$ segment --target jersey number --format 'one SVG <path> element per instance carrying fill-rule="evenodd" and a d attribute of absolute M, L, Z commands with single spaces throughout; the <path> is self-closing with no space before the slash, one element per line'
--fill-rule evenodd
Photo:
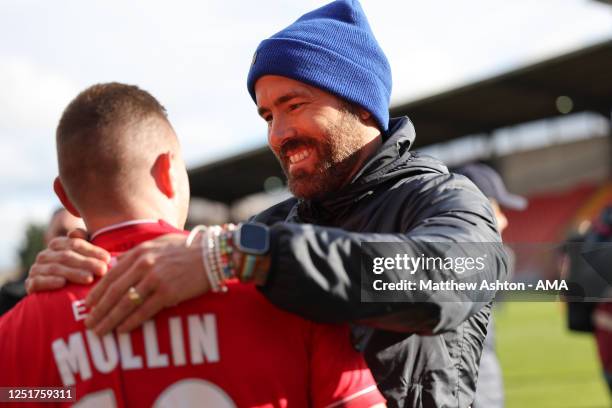
<path fill-rule="evenodd" d="M 199 379 L 192 378 L 176 382 L 168 387 L 160 393 L 153 405 L 154 408 L 160 408 L 173 407 L 171 408 L 202 406 L 202 402 L 206 402 L 206 407 L 217 408 L 235 408 L 236 406 L 232 399 L 220 388 L 216 385 L 210 382 Z M 86 395 L 78 403 L 73 406 L 76 408 L 117 408 L 116 398 L 112 389 L 106 389 Z"/>

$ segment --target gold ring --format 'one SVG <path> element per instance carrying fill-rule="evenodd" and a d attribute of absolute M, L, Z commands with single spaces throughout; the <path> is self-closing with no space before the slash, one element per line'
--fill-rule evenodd
<path fill-rule="evenodd" d="M 135 287 L 134 288 L 133 286 L 129 288 L 128 295 L 128 299 L 136 305 L 138 305 L 142 304 L 143 300 L 141 296 L 138 292 Z"/>

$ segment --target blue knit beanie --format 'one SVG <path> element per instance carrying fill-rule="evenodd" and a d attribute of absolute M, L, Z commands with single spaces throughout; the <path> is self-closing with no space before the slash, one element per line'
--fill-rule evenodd
<path fill-rule="evenodd" d="M 322 89 L 362 107 L 373 115 L 383 131 L 387 132 L 389 119 L 388 109 L 392 85 L 391 70 L 386 57 L 375 38 L 360 3 L 356 0 L 337 0 L 302 16 L 294 23 L 260 43 L 254 55 L 247 82 L 249 93 L 256 103 L 255 82 L 264 75 L 277 75 L 287 77 Z"/>

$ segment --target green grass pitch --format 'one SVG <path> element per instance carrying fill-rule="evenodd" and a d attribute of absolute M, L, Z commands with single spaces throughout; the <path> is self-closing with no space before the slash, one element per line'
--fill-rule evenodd
<path fill-rule="evenodd" d="M 570 332 L 566 329 L 564 305 L 558 302 L 504 302 L 497 305 L 495 312 L 497 331 L 497 348 L 503 372 L 504 378 L 507 408 L 606 408 L 612 406 L 601 372 L 594 339 L 591 335 Z"/>

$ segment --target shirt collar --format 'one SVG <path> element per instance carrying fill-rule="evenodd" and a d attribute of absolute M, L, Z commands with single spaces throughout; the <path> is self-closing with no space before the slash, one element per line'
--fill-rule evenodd
<path fill-rule="evenodd" d="M 163 220 L 143 219 L 132 220 L 111 225 L 103 228 L 95 232 L 91 237 L 91 242 L 95 245 L 103 248 L 110 252 L 124 252 L 143 242 L 150 240 L 169 233 L 184 233 L 184 231 L 176 228 Z"/>

